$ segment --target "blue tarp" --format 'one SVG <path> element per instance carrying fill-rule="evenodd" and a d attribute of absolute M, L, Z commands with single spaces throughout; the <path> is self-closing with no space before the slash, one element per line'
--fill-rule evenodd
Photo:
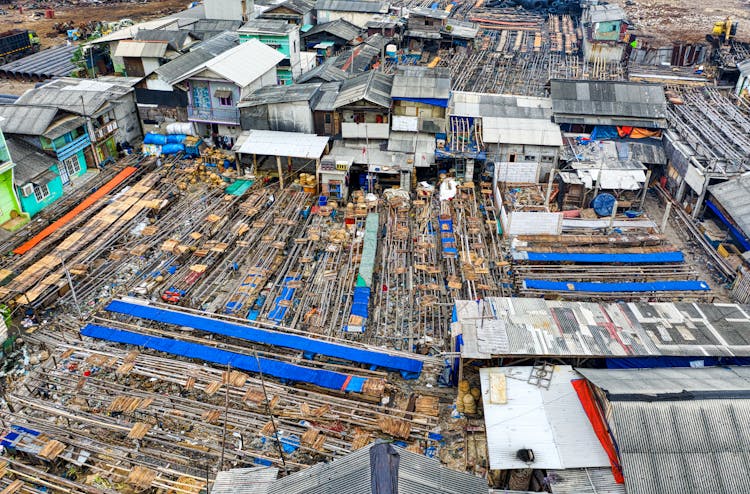
<path fill-rule="evenodd" d="M 525 279 L 524 282 L 525 289 L 532 289 L 552 291 L 564 291 L 597 292 L 603 293 L 612 292 L 641 292 L 664 291 L 707 291 L 711 289 L 704 281 L 667 281 L 645 282 L 632 282 L 610 283 L 588 282 L 556 281 L 545 280 Z"/>
<path fill-rule="evenodd" d="M 618 139 L 619 135 L 615 126 L 595 126 L 593 130 L 590 135 L 590 140 L 597 140 Z"/>
<path fill-rule="evenodd" d="M 274 301 L 274 308 L 269 313 L 268 318 L 278 323 L 280 323 L 284 318 L 288 309 L 287 305 L 281 302 L 290 302 L 293 298 L 296 289 L 288 286 L 290 282 L 298 281 L 301 277 L 299 276 L 294 277 L 285 277 L 281 293 Z"/>
<path fill-rule="evenodd" d="M 308 368 L 276 360 L 239 354 L 199 344 L 140 334 L 96 325 L 89 324 L 80 330 L 84 336 L 120 343 L 138 346 L 179 356 L 201 360 L 221 365 L 229 365 L 233 368 L 256 373 L 261 369 L 264 374 L 283 379 L 312 384 L 329 389 L 361 392 L 365 379 L 327 370 Z"/>
<path fill-rule="evenodd" d="M 362 317 L 366 319 L 369 317 L 368 309 L 371 290 L 369 287 L 361 287 L 355 287 L 353 293 L 353 299 L 351 313 L 353 315 Z"/>
<path fill-rule="evenodd" d="M 406 101 L 427 104 L 427 105 L 436 106 L 444 108 L 447 108 L 449 100 L 447 99 L 423 98 L 396 97 L 395 97 L 393 97 L 392 100 L 397 101 Z"/>
<path fill-rule="evenodd" d="M 612 195 L 608 193 L 601 193 L 595 197 L 591 203 L 591 207 L 594 209 L 595 213 L 599 216 L 608 216 L 612 215 L 613 209 L 617 203 L 616 198 Z"/>
<path fill-rule="evenodd" d="M 615 369 L 648 368 L 683 367 L 704 367 L 717 366 L 740 365 L 750 365 L 750 358 L 746 357 L 710 357 L 698 356 L 694 357 L 672 356 L 660 356 L 656 357 L 639 357 L 617 358 L 606 358 L 606 368 Z"/>
<path fill-rule="evenodd" d="M 161 309 L 145 305 L 116 300 L 107 305 L 106 310 L 179 326 L 183 326 L 254 342 L 304 351 L 366 364 L 386 369 L 391 369 L 417 375 L 421 372 L 423 363 L 419 360 L 390 355 L 374 351 L 355 348 L 339 344 L 322 341 L 311 338 L 252 327 L 166 309 Z"/>
<path fill-rule="evenodd" d="M 730 230 L 733 236 L 740 244 L 745 250 L 750 250 L 750 243 L 743 233 L 737 228 L 734 225 L 730 220 L 726 218 L 719 208 L 709 200 L 706 200 L 705 203 L 720 219 Z"/>
<path fill-rule="evenodd" d="M 514 259 L 519 260 L 523 260 L 549 262 L 571 262 L 594 263 L 653 263 L 684 262 L 684 255 L 679 251 L 674 252 L 650 253 L 611 254 L 548 252 L 518 252 L 513 254 Z"/>

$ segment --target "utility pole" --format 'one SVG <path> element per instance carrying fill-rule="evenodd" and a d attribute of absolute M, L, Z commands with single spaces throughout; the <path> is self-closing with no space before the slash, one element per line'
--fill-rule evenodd
<path fill-rule="evenodd" d="M 95 134 L 93 127 L 91 123 L 91 119 L 86 113 L 84 97 L 83 95 L 80 95 L 82 108 L 82 112 L 86 120 L 87 135 L 89 135 L 90 145 L 95 165 L 99 168 L 99 162 L 97 152 L 94 144 Z"/>

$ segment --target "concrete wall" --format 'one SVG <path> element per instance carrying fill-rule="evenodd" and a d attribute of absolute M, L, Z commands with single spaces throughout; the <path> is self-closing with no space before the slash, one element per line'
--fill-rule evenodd
<path fill-rule="evenodd" d="M 227 20 L 243 20 L 243 13 L 242 7 L 245 3 L 245 13 L 248 19 L 252 18 L 254 14 L 254 4 L 253 0 L 224 0 L 206 0 L 204 1 L 206 19 Z"/>
<path fill-rule="evenodd" d="M 318 24 L 321 24 L 339 19 L 343 19 L 364 29 L 368 21 L 372 20 L 375 14 L 370 13 L 350 12 L 332 11 L 318 10 Z"/>
<path fill-rule="evenodd" d="M 586 39 L 584 41 L 584 51 L 585 59 L 589 61 L 593 61 L 596 59 L 603 59 L 608 62 L 616 62 L 621 60 L 623 56 L 625 48 L 625 45 L 621 43 L 609 42 L 592 42 Z"/>
<path fill-rule="evenodd" d="M 142 141 L 143 137 L 138 110 L 136 102 L 135 93 L 131 92 L 119 98 L 116 105 L 114 111 L 118 127 L 115 133 L 115 142 L 121 142 L 126 141 L 132 144 L 136 144 Z"/>
<path fill-rule="evenodd" d="M 307 102 L 303 102 L 283 103 L 279 104 L 267 105 L 268 117 L 268 125 L 271 130 L 307 133 L 314 133 L 314 126 L 313 115 Z"/>

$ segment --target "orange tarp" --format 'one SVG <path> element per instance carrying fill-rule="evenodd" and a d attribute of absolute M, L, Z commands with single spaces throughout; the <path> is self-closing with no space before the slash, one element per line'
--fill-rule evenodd
<path fill-rule="evenodd" d="M 136 167 L 126 167 L 108 182 L 85 199 L 74 208 L 63 216 L 48 226 L 36 235 L 20 246 L 12 251 L 14 254 L 23 255 L 43 240 L 74 218 L 80 213 L 85 210 L 111 191 L 136 171 Z"/>

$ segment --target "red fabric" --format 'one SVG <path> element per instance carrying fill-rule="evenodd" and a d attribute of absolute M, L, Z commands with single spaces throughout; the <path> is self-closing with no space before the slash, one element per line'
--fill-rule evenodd
<path fill-rule="evenodd" d="M 616 450 L 600 412 L 596 404 L 592 393 L 587 383 L 583 378 L 570 381 L 577 394 L 586 414 L 590 421 L 596 435 L 609 458 L 612 468 L 613 475 L 617 483 L 624 484 L 624 478 L 622 474 L 622 470 Z"/>
<path fill-rule="evenodd" d="M 630 126 L 618 126 L 617 129 L 618 135 L 622 138 L 629 136 L 632 132 L 634 127 Z"/>

